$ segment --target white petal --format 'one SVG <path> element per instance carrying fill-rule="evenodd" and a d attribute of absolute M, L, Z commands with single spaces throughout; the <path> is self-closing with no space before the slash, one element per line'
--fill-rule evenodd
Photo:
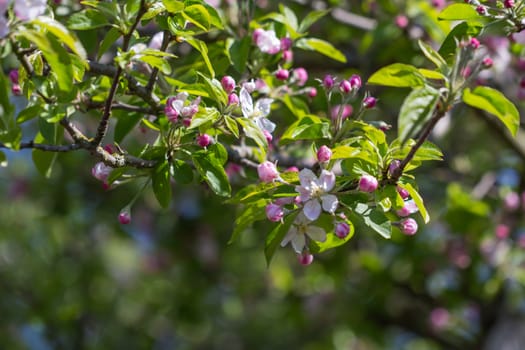
<path fill-rule="evenodd" d="M 320 203 L 316 200 L 313 200 L 313 199 L 306 202 L 303 209 L 304 214 L 308 219 L 312 221 L 316 220 L 319 216 L 321 212 L 321 207 Z"/>
<path fill-rule="evenodd" d="M 306 242 L 304 234 L 298 234 L 294 235 L 291 241 L 292 246 L 297 253 L 301 253 L 303 249 L 305 246 Z"/>
<path fill-rule="evenodd" d="M 270 121 L 269 119 L 265 118 L 257 118 L 255 121 L 257 125 L 261 130 L 265 130 L 271 133 L 275 130 L 276 124 Z"/>
<path fill-rule="evenodd" d="M 322 189 L 326 192 L 332 190 L 335 185 L 335 175 L 332 171 L 323 170 L 319 178 L 319 182 L 320 184 Z"/>
<path fill-rule="evenodd" d="M 312 239 L 316 241 L 323 242 L 326 240 L 326 232 L 322 228 L 315 226 L 308 226 L 306 234 Z"/>
<path fill-rule="evenodd" d="M 241 105 L 242 112 L 244 117 L 249 118 L 250 118 L 253 113 L 253 101 L 251 96 L 247 90 L 243 87 L 242 87 L 240 91 L 239 97 L 239 101 Z"/>
<path fill-rule="evenodd" d="M 255 109 L 261 112 L 261 117 L 264 117 L 270 114 L 271 110 L 271 105 L 274 100 L 269 98 L 262 98 L 257 101 L 255 105 Z"/>
<path fill-rule="evenodd" d="M 335 195 L 327 194 L 328 195 L 323 195 L 321 198 L 322 202 L 322 206 L 323 210 L 330 213 L 334 213 L 338 206 L 338 200 L 336 196 Z"/>
<path fill-rule="evenodd" d="M 286 235 L 283 239 L 281 243 L 282 248 L 283 247 L 294 238 L 297 234 L 297 227 L 292 225 Z"/>
<path fill-rule="evenodd" d="M 309 169 L 305 168 L 300 171 L 299 176 L 300 182 L 303 188 L 307 189 L 308 191 L 311 187 L 311 183 L 316 181 L 317 179 L 316 175 Z"/>
<path fill-rule="evenodd" d="M 307 201 L 311 198 L 310 191 L 301 186 L 296 186 L 295 189 L 300 195 L 301 202 L 303 202 L 303 203 Z"/>

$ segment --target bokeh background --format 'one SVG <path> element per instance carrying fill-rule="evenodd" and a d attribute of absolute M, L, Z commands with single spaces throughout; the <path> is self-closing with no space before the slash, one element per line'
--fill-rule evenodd
<path fill-rule="evenodd" d="M 318 255 L 311 266 L 301 267 L 291 249 L 280 249 L 268 269 L 263 254 L 264 240 L 272 225 L 262 221 L 242 234 L 238 241 L 228 245 L 237 208 L 222 202 L 199 183 L 183 186 L 173 183 L 173 203 L 166 211 L 159 207 L 151 190 L 145 191 L 132 208 L 132 224 L 120 226 L 116 215 L 138 192 L 142 183 L 123 184 L 107 191 L 90 173 L 95 161 L 86 153 L 60 154 L 49 179 L 40 176 L 32 163 L 30 151 L 7 153 L 9 166 L 0 170 L 0 263 L 0 348 L 8 349 L 382 349 L 525 349 L 525 220 L 523 131 L 513 142 L 490 117 L 460 105 L 441 121 L 431 138 L 445 153 L 445 160 L 427 165 L 416 172 L 432 221 L 411 238 L 396 232 L 389 241 L 359 226 L 350 242 L 334 251 Z M 348 64 L 337 64 L 317 54 L 295 51 L 295 65 L 307 68 L 312 86 L 327 73 L 345 77 L 358 73 L 365 79 L 380 67 L 395 62 L 428 66 L 418 49 L 417 39 L 440 43 L 452 25 L 437 21 L 437 14 L 447 2 L 419 0 L 319 1 L 280 1 L 302 17 L 313 9 L 334 8 L 332 12 L 311 28 L 311 35 L 329 40 L 348 56 Z M 523 110 L 524 47 L 518 36 L 490 36 L 482 39 L 495 63 L 482 77 L 483 82 L 499 88 Z M 380 119 L 393 125 L 387 137 L 395 138 L 397 113 L 407 90 L 366 87 L 379 99 L 378 106 L 367 118 Z M 231 20 L 237 18 L 237 2 L 214 1 Z M 256 16 L 278 9 L 278 1 L 259 1 Z M 325 113 L 325 102 L 320 98 L 314 100 L 312 110 Z M 240 187 L 245 181 L 241 172 L 233 181 Z M 26 103 L 19 96 L 12 99 L 19 107 Z M 181 59 L 192 60 L 191 52 Z M 139 129 L 135 137 L 144 137 Z"/>

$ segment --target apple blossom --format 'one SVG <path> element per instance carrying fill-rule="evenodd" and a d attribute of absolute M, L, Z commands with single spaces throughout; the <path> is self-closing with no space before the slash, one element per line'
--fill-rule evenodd
<path fill-rule="evenodd" d="M 280 39 L 281 50 L 285 51 L 290 49 L 292 45 L 292 41 L 290 37 L 284 37 Z"/>
<path fill-rule="evenodd" d="M 322 210 L 332 214 L 334 213 L 338 206 L 339 202 L 336 196 L 328 193 L 335 187 L 335 175 L 333 172 L 326 170 L 322 170 L 319 178 L 309 169 L 304 169 L 299 172 L 300 186 L 295 186 L 295 190 L 300 193 L 300 199 L 304 206 L 303 211 L 304 215 L 310 220 L 316 220 L 320 215 Z"/>
<path fill-rule="evenodd" d="M 230 76 L 224 76 L 221 80 L 221 84 L 226 93 L 230 94 L 235 89 L 236 85 L 235 80 Z"/>
<path fill-rule="evenodd" d="M 308 92 L 308 96 L 311 98 L 313 98 L 317 96 L 317 89 L 313 87 L 311 87 Z"/>
<path fill-rule="evenodd" d="M 515 3 L 514 0 L 504 0 L 504 2 L 503 3 L 505 8 L 510 8 L 514 7 Z"/>
<path fill-rule="evenodd" d="M 203 148 L 208 146 L 212 141 L 212 139 L 210 135 L 206 134 L 202 134 L 198 136 L 197 137 L 197 142 L 199 146 L 203 147 Z"/>
<path fill-rule="evenodd" d="M 275 31 L 271 30 L 256 29 L 256 31 L 254 31 L 253 38 L 256 45 L 262 52 L 270 54 L 274 54 L 278 53 L 281 49 L 281 41 L 277 37 Z"/>
<path fill-rule="evenodd" d="M 304 86 L 308 80 L 308 73 L 305 68 L 300 67 L 295 69 L 294 68 L 293 73 L 294 79 L 298 86 Z"/>
<path fill-rule="evenodd" d="M 349 81 L 351 89 L 354 90 L 358 90 L 361 88 L 362 84 L 361 78 L 359 75 L 355 74 L 353 74 L 348 81 Z"/>
<path fill-rule="evenodd" d="M 228 96 L 228 105 L 238 105 L 239 103 L 239 99 L 238 95 L 234 93 L 230 93 Z"/>
<path fill-rule="evenodd" d="M 334 78 L 330 75 L 326 75 L 323 79 L 323 85 L 326 90 L 328 90 L 332 89 L 335 83 L 335 82 Z"/>
<path fill-rule="evenodd" d="M 408 200 L 410 201 L 405 201 L 405 202 L 402 208 L 396 211 L 396 214 L 401 217 L 406 217 L 412 214 L 417 212 L 419 210 L 417 206 L 413 200 Z"/>
<path fill-rule="evenodd" d="M 337 119 L 339 117 L 344 120 L 345 119 L 349 117 L 353 112 L 353 107 L 350 105 L 343 105 L 345 106 L 339 105 L 337 105 L 332 108 L 331 113 L 331 118 L 333 121 Z"/>
<path fill-rule="evenodd" d="M 41 15 L 46 11 L 47 1 L 43 0 L 15 0 L 13 9 L 16 17 L 23 21 L 32 20 Z"/>
<path fill-rule="evenodd" d="M 287 80 L 289 77 L 289 71 L 286 69 L 282 69 L 282 68 L 276 71 L 278 72 L 275 73 L 275 77 L 280 80 Z"/>
<path fill-rule="evenodd" d="M 340 82 L 339 87 L 340 91 L 345 94 L 351 93 L 352 89 L 350 82 L 346 80 L 344 80 Z"/>
<path fill-rule="evenodd" d="M 246 89 L 243 86 L 240 91 L 239 101 L 241 106 L 242 113 L 245 118 L 253 119 L 256 124 L 261 130 L 265 130 L 271 133 L 275 130 L 276 125 L 267 118 L 267 115 L 269 115 L 273 99 L 267 98 L 262 98 L 256 101 L 255 106 L 253 103 L 252 97 Z"/>
<path fill-rule="evenodd" d="M 103 182 L 106 182 L 113 169 L 112 167 L 108 166 L 102 162 L 99 162 L 95 164 L 95 166 L 91 169 L 92 175 L 92 176 L 99 180 Z"/>
<path fill-rule="evenodd" d="M 302 253 L 306 247 L 307 243 L 306 236 L 315 241 L 324 242 L 326 239 L 326 233 L 324 229 L 320 227 L 316 226 L 310 225 L 311 221 L 302 212 L 297 215 L 294 221 L 281 243 L 282 248 L 290 242 L 294 250 L 298 253 Z"/>

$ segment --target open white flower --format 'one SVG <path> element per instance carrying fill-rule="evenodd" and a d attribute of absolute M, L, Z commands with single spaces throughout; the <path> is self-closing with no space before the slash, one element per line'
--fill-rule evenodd
<path fill-rule="evenodd" d="M 319 178 L 309 169 L 303 169 L 299 174 L 300 186 L 296 186 L 295 190 L 300 193 L 300 201 L 304 204 L 303 211 L 305 216 L 310 220 L 316 220 L 319 216 L 322 209 L 327 212 L 333 214 L 337 208 L 339 203 L 336 196 L 328 193 L 330 191 L 335 187 L 335 174 L 332 172 L 327 170 L 323 170 Z"/>
<path fill-rule="evenodd" d="M 274 100 L 270 98 L 262 98 L 256 101 L 255 106 L 254 106 L 252 98 L 249 92 L 243 86 L 240 91 L 239 99 L 243 116 L 247 118 L 253 119 L 256 124 L 261 130 L 265 130 L 271 133 L 275 130 L 276 125 L 267 118 L 270 113 L 271 108 L 271 104 Z"/>
<path fill-rule="evenodd" d="M 24 21 L 28 20 L 32 20 L 41 15 L 45 12 L 47 5 L 47 0 L 15 0 L 14 5 L 14 13 L 20 20 Z"/>
<path fill-rule="evenodd" d="M 297 253 L 301 253 L 306 246 L 307 243 L 306 238 L 307 235 L 311 239 L 316 241 L 323 242 L 326 240 L 326 234 L 325 230 L 321 228 L 316 226 L 310 225 L 311 222 L 302 212 L 298 214 L 298 215 L 281 243 L 282 247 L 286 246 L 290 241 L 293 248 Z"/>

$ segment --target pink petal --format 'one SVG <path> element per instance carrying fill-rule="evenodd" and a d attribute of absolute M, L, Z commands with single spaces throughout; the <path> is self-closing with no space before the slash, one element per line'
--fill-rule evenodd
<path fill-rule="evenodd" d="M 301 253 L 303 249 L 305 246 L 306 242 L 304 234 L 298 234 L 294 235 L 291 241 L 292 246 L 297 253 Z"/>
<path fill-rule="evenodd" d="M 311 183 L 317 181 L 317 178 L 315 174 L 309 169 L 305 168 L 300 171 L 299 176 L 300 182 L 302 186 L 303 187 L 308 190 L 310 189 Z"/>
<path fill-rule="evenodd" d="M 286 246 L 297 234 L 297 227 L 295 226 L 291 226 L 291 227 L 282 241 L 281 244 L 282 247 Z"/>
<path fill-rule="evenodd" d="M 319 178 L 319 182 L 321 186 L 325 192 L 332 190 L 335 185 L 335 175 L 332 171 L 323 170 Z"/>

